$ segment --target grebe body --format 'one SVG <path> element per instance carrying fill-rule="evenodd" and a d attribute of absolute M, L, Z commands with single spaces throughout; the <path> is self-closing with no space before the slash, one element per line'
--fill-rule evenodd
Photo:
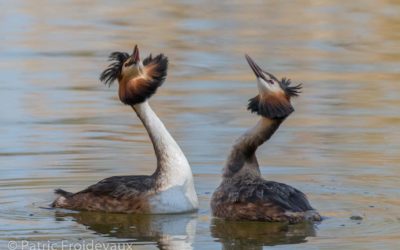
<path fill-rule="evenodd" d="M 260 173 L 259 165 L 255 153 L 258 147 L 268 140 L 274 134 L 281 124 L 294 110 L 290 102 L 290 98 L 298 95 L 301 85 L 290 86 L 290 80 L 283 79 L 279 80 L 271 74 L 261 69 L 247 54 L 246 59 L 256 76 L 259 95 L 249 100 L 248 110 L 261 116 L 259 122 L 240 137 L 234 144 L 229 155 L 224 169 L 222 182 L 213 194 L 211 201 L 212 212 L 214 216 L 227 219 L 278 222 L 298 223 L 306 220 L 317 221 L 321 220 L 321 216 L 313 208 L 308 201 L 305 194 L 295 188 L 285 184 L 263 179 Z"/>
<path fill-rule="evenodd" d="M 148 132 L 155 151 L 157 162 L 156 172 L 149 176 L 116 176 L 107 178 L 77 193 L 73 193 L 58 189 L 54 192 L 60 196 L 52 203 L 53 207 L 77 210 L 100 211 L 118 213 L 140 213 L 153 214 L 180 213 L 194 211 L 198 209 L 198 201 L 196 192 L 194 187 L 192 171 L 186 158 L 179 146 L 167 130 L 162 122 L 149 105 L 148 100 L 164 82 L 167 72 L 168 59 L 162 54 L 155 57 L 150 56 L 141 61 L 138 49 L 136 45 L 131 56 L 126 53 L 115 52 L 110 55 L 110 60 L 114 62 L 101 74 L 100 80 L 110 85 L 116 79 L 119 83 L 119 98 L 123 103 L 132 107 Z"/>

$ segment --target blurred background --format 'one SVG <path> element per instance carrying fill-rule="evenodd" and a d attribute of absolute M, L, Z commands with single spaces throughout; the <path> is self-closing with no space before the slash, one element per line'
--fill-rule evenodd
<path fill-rule="evenodd" d="M 370 1 L 324 1 L 310 0 L 288 1 L 110 1 L 16 1 L 1 1 L 0 22 L 0 244 L 4 250 L 10 240 L 28 240 L 33 243 L 51 242 L 59 246 L 61 239 L 71 244 L 91 240 L 108 243 L 122 242 L 135 245 L 135 249 L 258 249 L 273 245 L 279 249 L 400 249 L 400 243 L 400 83 L 400 3 L 394 0 Z M 109 215 L 44 209 L 54 198 L 53 189 L 62 187 L 70 191 L 77 191 L 106 177 L 116 175 L 151 174 L 156 167 L 154 153 L 146 132 L 130 107 L 122 105 L 118 100 L 116 83 L 109 88 L 101 84 L 97 77 L 108 64 L 107 57 L 113 51 L 131 52 L 135 44 L 139 45 L 142 55 L 164 53 L 169 57 L 170 64 L 167 81 L 151 100 L 151 104 L 188 157 L 193 170 L 201 207 L 197 214 L 170 216 L 149 216 Z M 279 77 L 290 77 L 294 83 L 303 83 L 303 93 L 294 102 L 295 112 L 284 123 L 274 137 L 257 152 L 264 178 L 290 184 L 308 194 L 311 204 L 327 217 L 320 225 L 286 226 L 262 223 L 238 223 L 215 220 L 210 215 L 209 202 L 211 194 L 219 183 L 224 160 L 233 141 L 259 118 L 246 110 L 247 100 L 257 94 L 255 78 L 243 57 L 246 52 L 263 68 Z"/>

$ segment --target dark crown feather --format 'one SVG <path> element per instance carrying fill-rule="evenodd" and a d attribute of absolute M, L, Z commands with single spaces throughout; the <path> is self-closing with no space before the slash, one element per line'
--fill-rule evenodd
<path fill-rule="evenodd" d="M 100 77 L 100 81 L 105 82 L 103 83 L 110 86 L 114 81 L 120 77 L 123 65 L 123 63 L 131 56 L 127 53 L 123 52 L 112 52 L 109 57 L 108 61 L 115 61 L 109 65 L 101 74 Z"/>
<path fill-rule="evenodd" d="M 286 93 L 289 97 L 295 97 L 299 95 L 301 93 L 302 85 L 301 83 L 297 85 L 293 86 L 289 86 L 291 85 L 291 80 L 284 77 L 284 79 L 283 77 L 280 83 L 279 83 L 281 87 Z"/>
<path fill-rule="evenodd" d="M 153 60 L 152 55 L 151 53 L 148 57 L 143 60 L 143 65 L 145 66 L 149 64 L 149 63 Z"/>
<path fill-rule="evenodd" d="M 154 85 L 158 87 L 162 85 L 167 75 L 168 63 L 168 58 L 164 54 L 160 54 L 153 58 L 151 54 L 148 57 L 143 60 L 143 65 L 146 66 L 153 64 L 155 65 L 154 69 L 150 73 L 151 81 L 150 85 Z"/>

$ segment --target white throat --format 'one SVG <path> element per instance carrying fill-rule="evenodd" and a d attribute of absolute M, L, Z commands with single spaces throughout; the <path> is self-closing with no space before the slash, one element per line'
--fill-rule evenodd
<path fill-rule="evenodd" d="M 280 84 L 276 82 L 273 84 L 267 83 L 264 79 L 260 78 L 257 78 L 257 86 L 260 94 L 265 93 L 275 93 L 282 92 L 283 94 L 283 91 L 279 85 Z"/>
<path fill-rule="evenodd" d="M 181 208 L 184 210 L 192 210 L 197 209 L 198 203 L 197 196 L 195 191 L 192 172 L 188 161 L 177 143 L 167 130 L 161 121 L 151 108 L 147 101 L 132 106 L 143 123 L 152 141 L 157 159 L 157 169 L 154 174 L 156 178 L 158 186 L 157 189 L 160 193 L 155 204 L 161 204 L 165 205 L 165 209 L 170 209 L 175 210 L 169 212 L 175 212 Z M 175 205 L 179 207 L 174 207 Z"/>

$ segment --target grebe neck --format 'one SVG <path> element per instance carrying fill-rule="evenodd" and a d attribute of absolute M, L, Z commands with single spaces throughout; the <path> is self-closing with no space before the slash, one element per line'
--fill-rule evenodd
<path fill-rule="evenodd" d="M 137 115 L 141 120 L 149 135 L 153 145 L 157 160 L 157 169 L 153 175 L 156 179 L 161 189 L 166 189 L 178 185 L 187 185 L 188 182 L 193 182 L 192 172 L 189 164 L 185 156 L 177 143 L 170 134 L 162 122 L 149 105 L 147 101 L 133 105 L 132 106 Z"/>
<path fill-rule="evenodd" d="M 224 168 L 223 178 L 231 178 L 236 175 L 247 174 L 251 174 L 255 176 L 260 176 L 260 172 L 258 162 L 255 153 L 258 147 L 271 138 L 271 137 L 277 130 L 284 119 L 273 119 L 262 117 L 261 118 L 256 125 L 248 130 L 241 136 L 237 139 L 232 148 L 227 160 L 226 164 Z"/>

